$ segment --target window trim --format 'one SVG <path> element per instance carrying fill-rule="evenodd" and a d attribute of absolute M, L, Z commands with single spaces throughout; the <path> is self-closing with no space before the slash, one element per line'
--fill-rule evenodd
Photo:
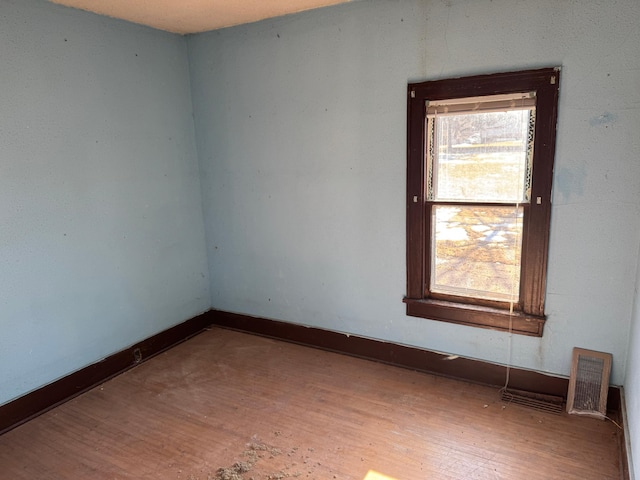
<path fill-rule="evenodd" d="M 406 235 L 407 243 L 407 293 L 404 299 L 407 315 L 534 336 L 542 336 L 545 319 L 544 308 L 551 206 L 551 191 L 554 160 L 560 68 L 540 69 L 456 78 L 409 84 L 407 92 L 407 206 Z M 520 302 L 513 311 L 495 306 L 476 305 L 435 298 L 427 293 L 429 260 L 428 242 L 430 223 L 425 190 L 425 139 L 426 100 L 437 100 L 517 93 L 536 91 L 536 116 L 531 201 L 525 208 L 523 227 L 521 294 Z M 541 203 L 535 201 L 539 196 Z"/>

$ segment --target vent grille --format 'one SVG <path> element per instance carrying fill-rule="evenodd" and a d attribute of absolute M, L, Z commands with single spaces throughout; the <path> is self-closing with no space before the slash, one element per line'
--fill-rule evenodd
<path fill-rule="evenodd" d="M 556 414 L 560 414 L 564 411 L 563 398 L 555 396 L 537 394 L 518 390 L 502 389 L 501 394 L 501 400 L 509 404 L 514 404 L 534 409 L 539 411 Z"/>
<path fill-rule="evenodd" d="M 587 350 L 579 348 L 574 348 L 567 404 L 567 412 L 571 414 L 582 414 L 605 419 L 607 399 L 612 359 L 611 354 Z"/>

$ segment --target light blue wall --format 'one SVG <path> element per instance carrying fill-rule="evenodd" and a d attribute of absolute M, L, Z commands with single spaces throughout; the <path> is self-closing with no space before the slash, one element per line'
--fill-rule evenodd
<path fill-rule="evenodd" d="M 382 339 L 562 375 L 569 374 L 572 347 L 577 346 L 613 353 L 613 384 L 623 383 L 640 239 L 640 136 L 640 3 L 635 0 L 596 2 L 544 0 L 412 1 L 368 0 L 190 37 L 189 46 L 192 89 L 201 172 L 213 307 Z M 543 338 L 512 337 L 505 333 L 407 317 L 402 302 L 405 291 L 405 212 L 406 84 L 411 81 L 556 65 L 562 66 L 562 75 L 547 303 L 548 321 Z"/>
<path fill-rule="evenodd" d="M 38 0 L 0 0 L 0 400 L 1 404 L 200 313 L 210 307 L 209 289 L 185 38 L 57 6 Z"/>
<path fill-rule="evenodd" d="M 425 6 L 418 2 L 364 2 L 334 7 L 191 37 L 189 45 L 197 140 L 201 165 L 213 307 L 413 344 L 422 344 L 427 322 L 404 317 L 402 300 L 405 282 L 404 216 L 406 83 L 409 78 L 418 78 L 425 69 L 424 32 Z"/>

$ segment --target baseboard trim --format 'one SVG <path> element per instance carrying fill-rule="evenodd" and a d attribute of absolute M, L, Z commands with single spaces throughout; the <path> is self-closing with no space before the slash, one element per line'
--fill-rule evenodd
<path fill-rule="evenodd" d="M 14 400 L 0 406 L 0 435 L 172 347 L 194 336 L 212 325 L 272 338 L 433 374 L 498 387 L 504 384 L 507 367 L 478 360 L 460 357 L 451 360 L 447 355 L 417 348 L 323 329 L 247 315 L 215 310 L 210 310 L 135 344 L 108 357 Z M 566 397 L 569 379 L 511 367 L 509 388 L 542 394 Z M 621 393 L 618 387 L 613 386 L 609 388 L 608 411 L 619 412 L 621 408 Z"/>
<path fill-rule="evenodd" d="M 635 476 L 633 466 L 633 460 L 631 455 L 630 434 L 628 429 L 627 414 L 625 395 L 624 388 L 620 386 L 620 409 L 618 417 L 622 426 L 623 430 L 622 438 L 620 438 L 620 455 L 622 478 L 624 480 L 634 480 Z"/>
<path fill-rule="evenodd" d="M 460 357 L 452 359 L 447 355 L 414 347 L 402 345 L 311 327 L 258 317 L 216 310 L 212 310 L 213 325 L 264 336 L 385 363 L 414 370 L 491 386 L 503 387 L 506 376 L 506 367 L 483 361 Z M 569 379 L 512 367 L 509 373 L 509 388 L 547 395 L 567 397 Z M 620 407 L 620 390 L 616 387 L 609 387 L 608 410 L 618 411 Z"/>
<path fill-rule="evenodd" d="M 186 340 L 199 333 L 211 325 L 213 318 L 212 312 L 208 311 L 113 354 L 102 360 L 79 370 L 12 401 L 0 406 L 0 435 L 111 378 Z"/>

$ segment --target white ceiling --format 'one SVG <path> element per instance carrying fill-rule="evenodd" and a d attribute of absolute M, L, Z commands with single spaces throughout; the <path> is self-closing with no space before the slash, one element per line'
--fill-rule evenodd
<path fill-rule="evenodd" d="M 181 34 L 196 33 L 255 21 L 335 4 L 344 3 L 351 0 L 50 0 L 51 2 L 145 25 L 158 29 Z"/>

